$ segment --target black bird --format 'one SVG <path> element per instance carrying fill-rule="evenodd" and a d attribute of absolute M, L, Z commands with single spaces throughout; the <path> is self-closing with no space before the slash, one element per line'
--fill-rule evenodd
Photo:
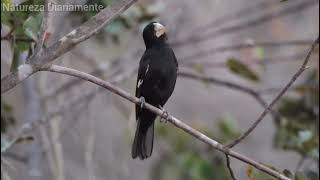
<path fill-rule="evenodd" d="M 145 43 L 146 49 L 140 61 L 139 66 L 136 88 L 136 97 L 140 98 L 142 102 L 147 102 L 156 107 L 162 108 L 171 95 L 174 89 L 176 81 L 178 68 L 178 63 L 174 53 L 167 41 L 167 36 L 165 27 L 159 23 L 155 22 L 152 22 L 146 26 L 143 31 L 143 38 Z M 157 115 L 143 108 L 144 103 L 140 105 L 136 105 L 136 115 L 137 127 L 134 140 L 132 147 L 132 158 L 140 157 L 140 159 L 144 159 L 150 157 L 153 149 L 154 129 L 154 121 Z"/>

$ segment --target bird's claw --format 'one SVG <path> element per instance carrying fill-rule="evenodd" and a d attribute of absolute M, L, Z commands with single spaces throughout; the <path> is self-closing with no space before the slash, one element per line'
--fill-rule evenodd
<path fill-rule="evenodd" d="M 163 111 L 161 118 L 160 116 L 160 122 L 162 122 L 167 123 L 169 115 L 169 113 L 161 106 L 158 107 Z"/>
<path fill-rule="evenodd" d="M 141 110 L 145 105 L 145 101 L 146 102 L 144 97 L 142 96 L 138 99 L 140 99 L 140 104 L 141 102 L 140 106 Z"/>

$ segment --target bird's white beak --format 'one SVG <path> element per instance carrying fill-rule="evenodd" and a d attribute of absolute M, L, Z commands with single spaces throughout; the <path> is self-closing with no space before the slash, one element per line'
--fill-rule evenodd
<path fill-rule="evenodd" d="M 161 24 L 159 23 L 154 23 L 154 30 L 156 33 L 155 34 L 157 38 L 158 38 L 167 32 L 166 28 Z"/>

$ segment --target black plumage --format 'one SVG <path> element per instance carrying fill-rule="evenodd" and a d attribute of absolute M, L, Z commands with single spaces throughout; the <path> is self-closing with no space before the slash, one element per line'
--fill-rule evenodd
<path fill-rule="evenodd" d="M 173 51 L 167 41 L 166 29 L 160 23 L 152 22 L 145 27 L 143 33 L 143 38 L 145 43 L 146 49 L 140 61 L 139 66 L 136 88 L 136 97 L 141 98 L 143 97 L 146 102 L 158 107 L 163 107 L 171 95 L 174 89 L 176 81 L 178 68 L 177 60 Z M 157 115 L 137 105 L 136 106 L 136 113 L 137 127 L 134 140 L 132 147 L 132 158 L 140 157 L 140 159 L 144 159 L 150 157 L 153 149 L 154 129 L 154 121 Z"/>

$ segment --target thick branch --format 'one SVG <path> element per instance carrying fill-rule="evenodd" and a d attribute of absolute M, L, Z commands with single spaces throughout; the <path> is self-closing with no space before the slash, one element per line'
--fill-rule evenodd
<path fill-rule="evenodd" d="M 51 46 L 44 50 L 40 53 L 33 55 L 29 60 L 28 58 L 27 63 L 20 66 L 24 68 L 18 68 L 18 70 L 7 75 L 1 79 L 1 94 L 11 89 L 38 70 L 43 66 L 50 63 L 58 57 L 62 55 L 70 50 L 78 44 L 84 41 L 99 32 L 114 19 L 132 5 L 132 4 L 138 0 L 117 0 L 110 6 L 106 8 L 90 19 L 82 25 L 69 33 Z M 19 71 L 22 69 L 27 71 Z"/>
<path fill-rule="evenodd" d="M 238 138 L 231 143 L 227 145 L 227 147 L 232 148 L 246 138 L 257 126 L 272 109 L 272 108 L 280 99 L 287 91 L 291 86 L 303 72 L 307 67 L 307 64 L 314 49 L 317 45 L 319 42 L 319 36 L 314 42 L 311 47 L 301 66 L 291 79 L 281 91 L 272 101 L 268 106 L 262 113 L 258 118 L 252 125 L 249 129 Z"/>
<path fill-rule="evenodd" d="M 282 180 L 289 180 L 291 179 L 278 172 L 266 166 L 251 159 L 236 152 L 225 147 L 221 144 L 189 126 L 178 119 L 170 115 L 167 118 L 162 110 L 155 107 L 147 103 L 146 103 L 144 107 L 149 110 L 158 115 L 166 119 L 178 128 L 193 136 L 198 139 L 216 149 L 237 159 L 244 162 L 249 164 L 258 169 L 272 176 Z M 121 89 L 115 86 L 108 82 L 104 81 L 89 74 L 72 69 L 55 65 L 50 65 L 52 66 L 46 67 L 41 69 L 41 71 L 49 71 L 67 75 L 74 76 L 93 83 L 102 87 L 130 101 L 136 104 L 141 104 L 140 100 L 136 97 Z"/>
<path fill-rule="evenodd" d="M 92 90 L 87 92 L 83 92 L 81 97 L 78 97 L 64 102 L 61 106 L 57 106 L 49 112 L 47 112 L 45 117 L 41 118 L 41 119 L 26 123 L 21 126 L 15 136 L 6 146 L 2 148 L 1 153 L 2 154 L 6 153 L 15 144 L 16 144 L 23 135 L 29 132 L 33 132 L 34 129 L 40 124 L 44 124 L 46 123 L 55 116 L 71 110 L 78 105 L 85 101 L 89 99 L 103 90 L 103 88 L 96 88 Z M 126 72 L 116 75 L 113 76 L 109 79 L 108 80 L 112 83 L 117 84 L 131 77 L 133 71 L 126 71 Z"/>

